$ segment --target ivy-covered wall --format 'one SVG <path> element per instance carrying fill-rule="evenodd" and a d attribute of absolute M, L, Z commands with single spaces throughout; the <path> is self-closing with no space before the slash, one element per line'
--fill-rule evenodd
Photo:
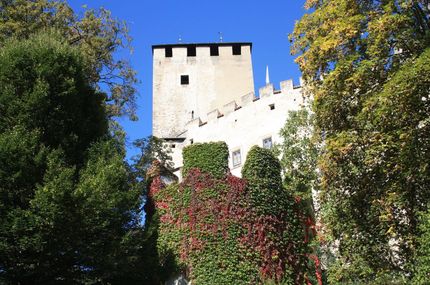
<path fill-rule="evenodd" d="M 182 173 L 183 177 L 186 177 L 189 171 L 194 168 L 200 169 L 202 172 L 206 172 L 211 174 L 216 178 L 221 178 L 225 176 L 229 169 L 228 166 L 228 159 L 229 155 L 227 143 L 223 142 L 211 142 L 209 143 L 198 143 L 188 146 L 183 149 L 183 168 Z"/>
<path fill-rule="evenodd" d="M 283 190 L 278 160 L 268 151 L 257 147 L 251 150 L 244 168 L 245 180 L 228 174 L 227 160 L 228 156 L 227 147 L 224 143 L 192 145 L 184 151 L 184 159 L 187 165 L 183 182 L 165 187 L 157 184 L 157 179 L 153 180 L 157 189 L 151 190 L 159 219 L 158 252 L 162 270 L 173 273 L 184 272 L 194 285 L 207 284 L 270 284 L 303 284 L 306 267 L 306 244 L 303 238 L 303 229 L 294 197 Z"/>

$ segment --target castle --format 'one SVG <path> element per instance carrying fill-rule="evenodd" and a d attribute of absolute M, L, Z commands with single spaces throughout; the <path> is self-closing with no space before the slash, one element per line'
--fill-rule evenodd
<path fill-rule="evenodd" d="M 266 86 L 260 88 L 257 95 L 254 90 L 253 72 L 251 55 L 252 51 L 252 44 L 248 42 L 236 43 L 213 43 L 156 45 L 152 46 L 153 56 L 153 135 L 163 139 L 168 145 L 172 151 L 172 158 L 175 169 L 175 174 L 179 177 L 182 164 L 182 150 L 185 146 L 195 143 L 215 141 L 225 141 L 230 149 L 229 166 L 232 174 L 240 177 L 242 167 L 249 149 L 255 144 L 270 149 L 274 143 L 280 142 L 279 132 L 285 122 L 289 110 L 298 110 L 304 102 L 301 86 L 294 86 L 292 80 L 281 81 L 279 89 L 275 89 L 273 84 L 269 83 L 268 74 L 266 80 Z"/>

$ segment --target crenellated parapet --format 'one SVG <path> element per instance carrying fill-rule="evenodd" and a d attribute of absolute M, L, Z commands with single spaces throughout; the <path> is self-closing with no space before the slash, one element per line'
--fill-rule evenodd
<path fill-rule="evenodd" d="M 255 104 L 268 104 L 268 108 L 276 108 L 275 104 L 281 101 L 285 104 L 296 105 L 298 106 L 303 104 L 302 89 L 302 80 L 300 77 L 300 85 L 294 85 L 293 80 L 291 79 L 280 82 L 280 89 L 275 89 L 274 85 L 270 83 L 258 89 L 258 97 L 253 91 L 240 97 L 238 101 L 234 100 L 207 113 L 206 119 L 199 118 L 195 118 L 186 124 L 186 128 L 203 127 L 209 123 L 216 122 L 220 120 L 225 120 L 226 117 L 233 115 L 237 112 L 246 112 L 251 109 L 256 107 Z M 253 119 L 251 116 L 249 120 Z"/>

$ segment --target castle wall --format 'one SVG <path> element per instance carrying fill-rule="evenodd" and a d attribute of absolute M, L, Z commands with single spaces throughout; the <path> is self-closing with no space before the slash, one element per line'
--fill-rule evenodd
<path fill-rule="evenodd" d="M 208 112 L 233 100 L 239 101 L 240 97 L 254 90 L 251 56 L 251 44 L 241 44 L 241 55 L 233 55 L 232 48 L 233 44 L 226 44 L 196 45 L 169 45 L 153 47 L 153 135 L 162 138 L 180 137 L 185 130 L 184 126 L 196 117 L 206 121 Z M 210 46 L 218 46 L 219 56 L 210 56 Z M 196 56 L 187 56 L 187 49 L 191 46 L 196 46 Z M 181 75 L 189 75 L 189 84 L 181 84 Z M 172 50 L 172 57 L 166 57 L 165 50 L 169 46 Z"/>
<path fill-rule="evenodd" d="M 225 141 L 230 149 L 229 166 L 233 175 L 241 177 L 241 170 L 246 158 L 247 153 L 253 145 L 263 146 L 263 139 L 271 138 L 272 144 L 282 142 L 279 133 L 284 125 L 289 111 L 293 110 L 297 110 L 305 103 L 301 92 L 301 88 L 294 88 L 292 80 L 288 80 L 281 82 L 281 90 L 275 91 L 272 84 L 267 85 L 259 90 L 259 98 L 255 97 L 253 92 L 243 96 L 238 100 L 232 101 L 213 110 L 207 114 L 205 120 L 198 118 L 186 124 L 184 136 L 186 139 L 181 143 L 175 143 L 172 149 L 173 153 L 173 160 L 175 167 L 179 168 L 176 174 L 180 175 L 179 170 L 182 165 L 182 149 L 186 146 L 192 143 L 216 141 Z M 240 150 L 240 159 L 241 161 L 239 165 L 233 165 L 233 152 Z"/>

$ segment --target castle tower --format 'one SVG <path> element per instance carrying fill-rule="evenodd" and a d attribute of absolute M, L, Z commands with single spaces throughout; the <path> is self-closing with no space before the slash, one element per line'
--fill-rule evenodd
<path fill-rule="evenodd" d="M 235 101 L 239 102 L 243 95 L 254 92 L 253 72 L 252 68 L 251 53 L 252 43 L 203 43 L 201 44 L 179 44 L 157 45 L 152 46 L 153 54 L 153 135 L 163 139 L 181 138 L 187 123 L 197 118 L 206 121 L 208 113 L 230 102 Z"/>
<path fill-rule="evenodd" d="M 240 177 L 242 167 L 248 152 L 253 145 L 269 148 L 281 141 L 279 132 L 285 123 L 288 111 L 298 109 L 305 103 L 300 86 L 294 86 L 292 80 L 281 81 L 278 91 L 270 81 L 267 67 L 266 72 L 266 85 L 258 89 L 258 95 L 254 91 L 253 73 L 251 57 L 251 43 L 209 43 L 207 44 L 180 44 L 158 45 L 153 46 L 153 135 L 162 139 L 170 147 L 175 174 L 181 180 L 181 169 L 183 165 L 182 154 L 183 148 L 190 144 L 217 141 L 225 141 L 229 148 L 229 167 L 232 174 Z"/>

